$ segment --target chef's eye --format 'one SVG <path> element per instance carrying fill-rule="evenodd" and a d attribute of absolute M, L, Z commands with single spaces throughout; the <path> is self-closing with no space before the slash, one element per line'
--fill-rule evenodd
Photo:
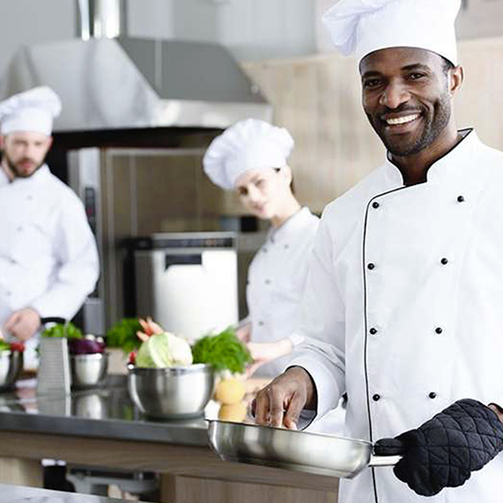
<path fill-rule="evenodd" d="M 425 74 L 416 72 L 409 74 L 409 79 L 412 80 L 419 80 L 425 77 Z"/>
<path fill-rule="evenodd" d="M 238 195 L 241 196 L 246 196 L 248 194 L 248 190 L 244 187 L 239 187 L 238 190 Z"/>
<path fill-rule="evenodd" d="M 372 79 L 365 80 L 363 84 L 364 88 L 371 89 L 378 87 L 381 83 L 382 82 L 381 79 L 374 78 Z"/>

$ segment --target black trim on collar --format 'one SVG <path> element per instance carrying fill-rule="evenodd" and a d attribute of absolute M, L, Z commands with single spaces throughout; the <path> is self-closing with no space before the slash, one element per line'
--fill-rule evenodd
<path fill-rule="evenodd" d="M 465 128 L 457 131 L 462 135 L 462 139 L 458 142 L 450 149 L 441 156 L 434 160 L 426 169 L 426 174 L 430 170 L 432 166 L 442 159 L 448 155 L 460 145 L 474 130 L 474 128 Z M 386 157 L 389 162 L 399 170 L 401 175 L 400 168 L 393 161 L 390 155 L 389 151 L 386 152 Z M 428 183 L 425 181 L 414 185 L 419 185 L 422 183 Z M 403 180 L 403 174 L 402 177 Z"/>

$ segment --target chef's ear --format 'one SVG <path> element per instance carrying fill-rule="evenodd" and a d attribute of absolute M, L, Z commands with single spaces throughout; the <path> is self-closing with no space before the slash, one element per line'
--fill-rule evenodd
<path fill-rule="evenodd" d="M 449 91 L 452 97 L 459 91 L 464 80 L 464 70 L 462 66 L 457 66 L 450 70 L 449 71 Z"/>
<path fill-rule="evenodd" d="M 4 135 L 0 135 L 0 150 L 3 150 L 4 146 L 4 141 L 5 137 Z"/>

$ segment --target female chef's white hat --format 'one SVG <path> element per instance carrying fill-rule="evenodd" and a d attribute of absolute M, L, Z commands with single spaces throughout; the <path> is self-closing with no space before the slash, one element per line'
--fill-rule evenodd
<path fill-rule="evenodd" d="M 287 164 L 287 160 L 294 146 L 294 141 L 289 132 L 284 128 L 273 126 L 263 121 L 254 119 L 248 119 L 236 123 L 212 141 L 203 159 L 204 170 L 212 182 L 224 189 L 231 190 L 235 188 L 236 181 L 240 175 L 251 169 L 280 168 Z"/>
<path fill-rule="evenodd" d="M 457 48 L 454 22 L 460 7 L 460 0 L 341 0 L 325 13 L 322 19 L 330 34 L 333 44 L 344 55 L 356 54 L 358 62 L 367 55 L 378 50 L 393 47 L 411 47 L 424 49 L 437 53 L 457 66 Z"/>
<path fill-rule="evenodd" d="M 59 115 L 62 107 L 60 99 L 54 91 L 49 87 L 41 86 L 12 96 L 4 101 L 0 102 L 0 134 L 6 135 L 12 132 L 18 132 L 22 131 L 33 132 L 39 132 L 44 134 L 50 136 L 52 132 L 53 119 Z"/>

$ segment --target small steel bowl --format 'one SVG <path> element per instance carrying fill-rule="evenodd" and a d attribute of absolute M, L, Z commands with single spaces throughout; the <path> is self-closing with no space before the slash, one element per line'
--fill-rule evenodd
<path fill-rule="evenodd" d="M 72 380 L 72 388 L 77 389 L 81 389 L 90 388 L 102 385 L 107 377 L 108 359 L 108 355 L 105 353 L 96 353 L 94 354 L 70 354 L 70 364 Z"/>
<path fill-rule="evenodd" d="M 131 398 L 135 405 L 145 414 L 152 417 L 168 419 L 181 419 L 201 416 L 213 394 L 215 382 L 215 376 L 212 367 L 206 364 L 195 364 L 185 367 L 180 366 L 168 368 L 139 368 L 129 364 L 128 369 L 128 390 Z"/>
<path fill-rule="evenodd" d="M 23 353 L 18 351 L 2 351 L 0 354 L 0 391 L 5 391 L 13 389 L 18 378 L 23 368 Z"/>

